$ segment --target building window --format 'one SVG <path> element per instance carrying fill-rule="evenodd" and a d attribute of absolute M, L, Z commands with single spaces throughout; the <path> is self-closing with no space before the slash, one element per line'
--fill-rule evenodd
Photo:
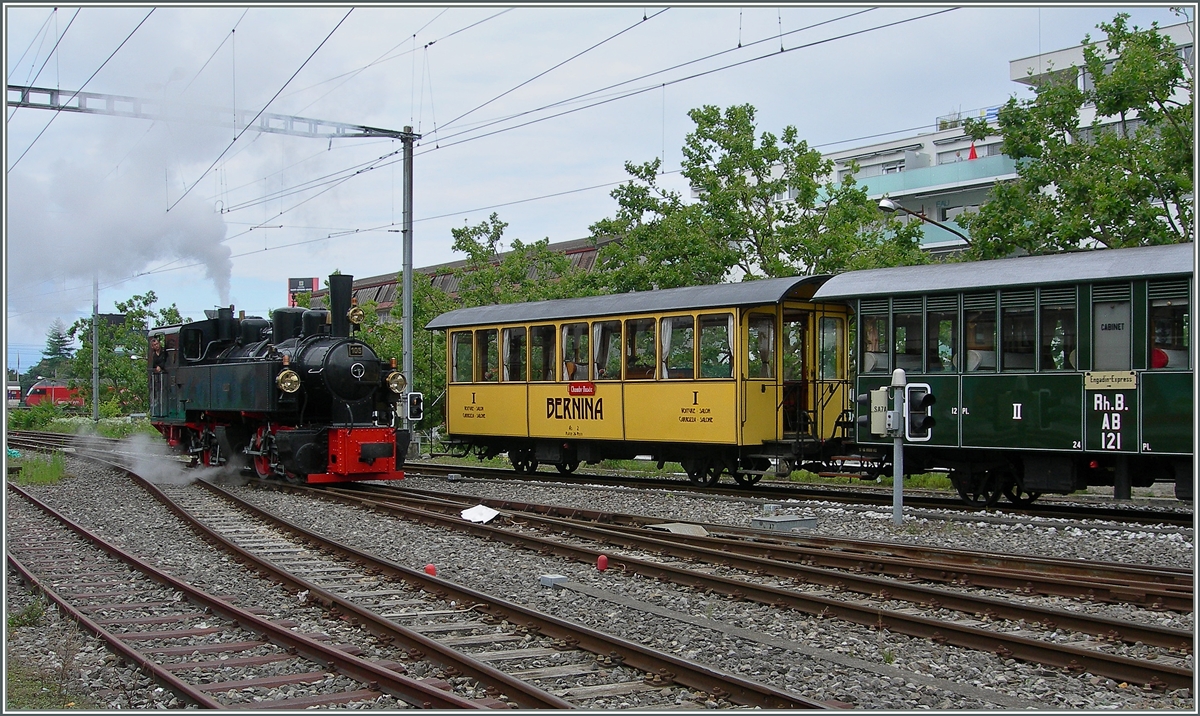
<path fill-rule="evenodd" d="M 892 174 L 904 171 L 905 165 L 903 160 L 898 161 L 888 162 L 881 165 L 881 170 L 883 174 Z"/>

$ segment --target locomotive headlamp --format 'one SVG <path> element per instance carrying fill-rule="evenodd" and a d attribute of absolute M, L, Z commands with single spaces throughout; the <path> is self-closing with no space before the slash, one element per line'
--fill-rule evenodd
<path fill-rule="evenodd" d="M 398 395 L 402 393 L 407 386 L 407 382 L 405 376 L 400 371 L 393 371 L 388 374 L 386 379 L 389 389 L 394 393 Z"/>
<path fill-rule="evenodd" d="M 301 382 L 299 374 L 290 369 L 285 369 L 278 374 L 276 381 L 278 388 L 286 393 L 294 393 L 300 388 Z"/>
<path fill-rule="evenodd" d="M 365 318 L 365 311 L 361 308 L 357 306 L 352 306 L 347 312 L 347 318 L 351 324 L 358 326 L 362 323 Z"/>

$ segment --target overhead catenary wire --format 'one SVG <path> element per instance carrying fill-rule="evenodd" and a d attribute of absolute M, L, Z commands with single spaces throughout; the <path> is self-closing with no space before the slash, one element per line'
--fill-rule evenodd
<path fill-rule="evenodd" d="M 156 8 L 152 8 L 147 14 L 129 34 L 80 87 L 64 102 L 64 106 L 70 103 L 110 61 L 149 18 Z M 53 122 L 62 112 L 62 108 L 57 108 L 47 123 L 21 155 L 7 168 L 6 173 L 11 172 L 29 152 Z"/>
<path fill-rule="evenodd" d="M 352 7 L 346 14 L 297 69 L 278 91 L 272 97 L 256 114 L 247 125 L 234 138 L 231 142 L 193 184 L 188 187 L 184 192 L 166 211 L 169 212 L 183 200 L 190 192 L 208 173 L 221 159 L 244 133 L 262 114 L 308 63 L 332 36 L 353 11 Z"/>
<path fill-rule="evenodd" d="M 531 110 L 515 114 L 500 120 L 490 121 L 475 129 L 483 128 L 500 122 L 534 113 L 602 92 L 614 88 L 659 74 L 693 64 L 725 54 L 735 50 L 723 50 L 697 59 L 675 65 L 671 67 L 618 83 L 573 97 L 566 100 L 562 100 Z M 345 172 L 355 171 L 355 175 L 362 173 L 361 168 L 369 165 L 373 162 L 367 161 L 347 169 L 325 175 L 315 180 L 311 180 L 291 189 L 286 190 L 287 194 L 293 194 L 316 188 L 319 184 L 318 182 L 326 181 L 340 184 L 345 178 L 339 175 Z M 875 8 L 863 10 L 809 25 L 783 34 L 789 35 L 854 17 L 869 12 Z M 253 207 L 277 197 L 276 193 L 271 193 L 252 200 L 248 200 L 230 207 L 225 211 L 228 212 Z M 615 95 L 604 101 L 613 101 L 647 91 L 647 87 L 631 92 L 623 92 Z M 744 47 L 751 47 L 773 39 L 772 36 L 744 44 Z M 440 138 L 439 143 L 435 148 L 441 148 L 440 140 L 456 137 L 474 130 L 465 130 L 455 134 Z M 542 121 L 569 113 L 565 112 L 536 120 Z M 649 89 L 660 88 L 665 88 L 667 83 L 651 86 Z M 604 102 L 597 102 L 576 109 L 585 109 Z M 754 59 L 761 59 L 774 56 L 779 53 L 774 53 Z M 512 128 L 513 129 L 534 123 L 529 122 Z M 500 132 L 493 132 L 482 136 L 492 136 Z M 446 146 L 451 146 L 462 143 L 461 141 Z M 717 71 L 724 68 L 717 68 L 709 73 Z M 867 28 L 864 32 L 876 28 Z M 418 156 L 427 153 L 422 151 Z M 855 33 L 842 36 L 847 37 Z M 311 185 L 305 188 L 305 184 Z M 694 75 L 698 77 L 703 75 Z"/>
<path fill-rule="evenodd" d="M 665 8 L 648 17 L 645 17 L 633 24 L 598 42 L 528 79 L 463 113 L 443 124 L 443 128 L 449 126 L 528 84 L 563 66 L 597 48 L 611 41 L 648 21 L 660 16 L 671 8 Z"/>

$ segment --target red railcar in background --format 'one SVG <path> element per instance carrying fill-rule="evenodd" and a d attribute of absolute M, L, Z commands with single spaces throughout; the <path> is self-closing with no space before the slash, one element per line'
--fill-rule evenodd
<path fill-rule="evenodd" d="M 25 405 L 32 407 L 44 401 L 49 400 L 56 404 L 65 404 L 79 407 L 83 407 L 83 399 L 78 390 L 70 387 L 63 381 L 48 379 L 42 379 L 32 385 L 25 399 Z"/>

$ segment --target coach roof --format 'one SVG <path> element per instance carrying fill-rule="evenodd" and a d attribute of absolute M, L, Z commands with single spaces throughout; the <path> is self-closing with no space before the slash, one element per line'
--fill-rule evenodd
<path fill-rule="evenodd" d="M 814 300 L 996 289 L 1012 286 L 1028 286 L 1186 275 L 1193 273 L 1194 243 L 1116 249 L 1106 249 L 959 263 L 941 263 L 913 266 L 853 271 L 835 276 L 821 286 L 814 296 Z"/>
<path fill-rule="evenodd" d="M 426 329 L 442 329 L 469 326 L 586 318 L 641 313 L 723 308 L 775 304 L 786 297 L 803 298 L 801 289 L 806 286 L 817 286 L 829 277 L 821 275 L 756 280 L 724 284 L 710 285 L 513 304 L 492 305 L 459 309 L 442 314 L 426 325 Z"/>

